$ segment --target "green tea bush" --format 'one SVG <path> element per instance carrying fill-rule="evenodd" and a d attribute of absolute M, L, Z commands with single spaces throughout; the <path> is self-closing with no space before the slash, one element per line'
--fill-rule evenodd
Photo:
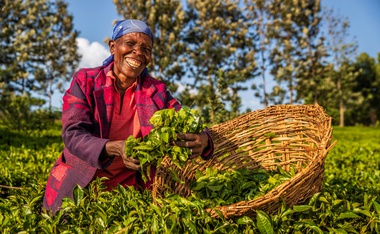
<path fill-rule="evenodd" d="M 46 109 L 40 108 L 44 103 L 44 100 L 32 97 L 28 95 L 22 95 L 18 96 L 11 94 L 12 95 L 2 96 L 0 103 L 0 123 L 1 123 L 9 128 L 24 132 L 33 131 L 40 131 L 51 128 L 54 124 L 54 120 L 57 119 L 58 115 L 56 111 L 50 111 Z"/>
<path fill-rule="evenodd" d="M 380 233 L 380 186 L 378 182 L 380 178 L 380 155 L 379 128 L 360 127 L 334 128 L 333 138 L 339 141 L 326 157 L 323 190 L 311 197 L 307 202 L 291 207 L 282 206 L 276 214 L 268 214 L 257 209 L 255 217 L 240 217 L 235 219 L 213 218 L 205 211 L 206 204 L 195 196 L 185 198 L 172 194 L 154 204 L 150 191 L 139 192 L 132 188 L 119 187 L 111 191 L 101 191 L 102 185 L 100 180 L 95 181 L 85 188 L 77 187 L 74 192 L 74 200 L 65 199 L 61 210 L 54 216 L 42 209 L 42 199 L 45 185 L 51 166 L 62 150 L 59 127 L 54 130 L 44 132 L 40 137 L 32 137 L 18 133 L 6 128 L 0 128 L 2 134 L 8 133 L 9 139 L 0 139 L 0 210 L 0 233 L 301 233 Z M 44 139 L 47 144 L 41 144 Z"/>

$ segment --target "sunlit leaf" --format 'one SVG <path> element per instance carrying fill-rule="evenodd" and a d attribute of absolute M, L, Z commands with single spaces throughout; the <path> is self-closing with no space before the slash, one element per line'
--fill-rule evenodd
<path fill-rule="evenodd" d="M 261 234 L 272 234 L 274 233 L 272 225 L 269 217 L 265 212 L 258 210 L 257 212 L 256 210 L 257 216 L 257 226 Z"/>
<path fill-rule="evenodd" d="M 337 219 L 339 220 L 340 219 L 347 219 L 356 218 L 360 218 L 360 216 L 351 211 L 347 211 L 345 212 L 340 214 Z"/>

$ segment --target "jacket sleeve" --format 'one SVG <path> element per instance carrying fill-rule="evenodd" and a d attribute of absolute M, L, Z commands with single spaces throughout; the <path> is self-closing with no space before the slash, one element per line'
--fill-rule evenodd
<path fill-rule="evenodd" d="M 74 76 L 69 88 L 65 93 L 63 98 L 62 119 L 62 138 L 66 148 L 73 155 L 79 158 L 91 166 L 97 168 L 103 168 L 107 165 L 100 163 L 99 158 L 106 142 L 109 140 L 105 139 L 101 139 L 99 136 L 99 124 L 95 122 L 93 106 L 91 104 L 93 99 L 91 90 L 93 85 L 87 78 L 87 72 L 84 70 L 79 70 Z"/>
<path fill-rule="evenodd" d="M 166 93 L 167 101 L 166 108 L 174 108 L 178 111 L 181 107 L 181 105 L 178 100 L 177 100 L 172 96 L 168 90 L 166 90 L 165 93 Z"/>

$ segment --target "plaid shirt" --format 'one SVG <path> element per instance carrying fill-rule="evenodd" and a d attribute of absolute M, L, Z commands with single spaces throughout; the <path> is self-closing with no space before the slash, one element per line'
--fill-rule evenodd
<path fill-rule="evenodd" d="M 80 69 L 74 76 L 69 89 L 65 93 L 63 98 L 62 119 L 62 138 L 65 145 L 63 152 L 54 165 L 51 171 L 47 182 L 43 204 L 45 209 L 52 210 L 54 214 L 62 203 L 64 197 L 72 197 L 72 191 L 77 184 L 84 188 L 90 183 L 97 169 L 105 168 L 109 163 L 104 163 L 99 158 L 106 142 L 107 142 L 110 129 L 110 122 L 112 118 L 113 108 L 113 96 L 116 91 L 111 79 L 105 75 L 112 69 L 113 63 L 109 64 L 111 65 L 87 69 Z M 140 78 L 137 86 L 135 95 L 142 135 L 144 136 L 148 134 L 153 127 L 149 122 L 150 117 L 158 110 L 166 108 L 175 108 L 177 111 L 181 107 L 179 102 L 171 96 L 164 83 L 147 75 Z"/>

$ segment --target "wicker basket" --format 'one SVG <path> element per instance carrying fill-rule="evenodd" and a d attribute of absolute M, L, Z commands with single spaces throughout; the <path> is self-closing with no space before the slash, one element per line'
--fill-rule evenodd
<path fill-rule="evenodd" d="M 206 210 L 214 217 L 218 217 L 218 211 L 226 218 L 231 218 L 245 215 L 254 216 L 256 210 L 262 210 L 268 213 L 275 213 L 283 201 L 289 206 L 302 203 L 321 190 L 324 170 L 324 161 L 328 152 L 337 142 L 331 143 L 332 132 L 331 117 L 327 115 L 322 107 L 318 105 L 276 105 L 242 115 L 234 119 L 213 126 L 209 129 L 213 140 L 215 149 L 213 159 L 206 161 L 199 159 L 190 161 L 180 170 L 172 164 L 169 157 L 165 157 L 157 171 L 152 192 L 154 200 L 164 197 L 166 191 L 178 194 L 185 197 L 191 195 L 190 184 L 195 178 L 195 170 L 204 170 L 209 167 L 221 169 L 231 168 L 238 169 L 244 167 L 251 169 L 260 167 L 270 170 L 276 169 L 280 165 L 284 170 L 288 170 L 292 167 L 296 168 L 296 174 L 291 178 L 264 195 L 252 200 L 239 202 L 231 205 L 217 207 Z M 175 171 L 184 184 L 179 184 L 173 180 L 169 169 Z"/>

